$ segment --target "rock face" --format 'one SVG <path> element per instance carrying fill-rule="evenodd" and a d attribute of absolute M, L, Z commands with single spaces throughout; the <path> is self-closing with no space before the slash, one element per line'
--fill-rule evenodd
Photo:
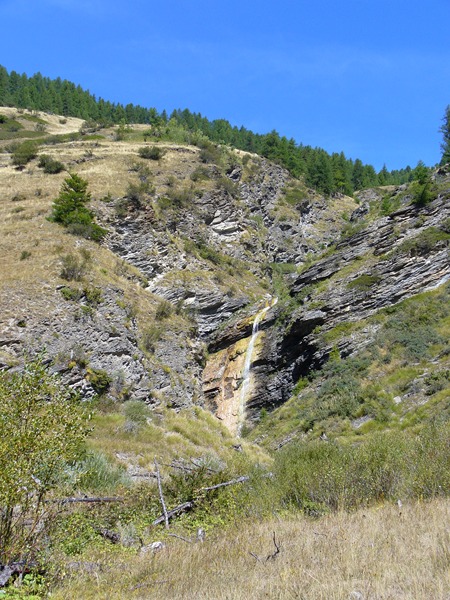
<path fill-rule="evenodd" d="M 288 399 L 298 378 L 326 361 L 331 349 L 319 341 L 317 330 L 326 331 L 348 321 L 357 321 L 407 297 L 445 282 L 449 277 L 448 242 L 448 190 L 422 209 L 411 204 L 406 187 L 396 190 L 399 209 L 388 216 L 373 218 L 374 206 L 383 202 L 383 190 L 367 190 L 359 194 L 359 205 L 349 197 L 323 198 L 291 178 L 286 170 L 260 157 L 218 149 L 217 164 L 202 162 L 200 149 L 166 144 L 162 160 L 137 163 L 139 144 L 100 144 L 95 147 L 96 160 L 82 161 L 82 153 L 92 149 L 78 143 L 57 145 L 62 159 L 90 181 L 97 219 L 109 232 L 102 247 L 69 235 L 46 219 L 61 182 L 34 169 L 18 173 L 0 157 L 3 188 L 19 190 L 25 176 L 28 188 L 36 190 L 18 206 L 5 196 L 0 204 L 0 234 L 2 273 L 0 284 L 0 368 L 14 367 L 27 352 L 33 354 L 45 350 L 48 361 L 67 383 L 87 397 L 101 390 L 120 401 L 129 398 L 181 408 L 204 403 L 236 431 L 243 366 L 254 318 L 269 295 L 280 295 L 280 303 L 266 314 L 252 359 L 252 382 L 247 407 L 250 418 L 257 416 L 262 408 L 271 409 Z M 65 252 L 77 256 L 84 249 L 92 253 L 90 271 L 79 282 L 62 280 L 59 262 Z M 339 349 L 343 355 L 370 341 L 371 331 L 342 340 Z M 139 181 L 125 192 L 128 180 L 133 177 Z M 444 172 L 436 174 L 435 182 L 450 176 Z M 348 236 L 332 246 L 345 228 Z"/>
<path fill-rule="evenodd" d="M 271 409 L 288 400 L 296 381 L 313 369 L 318 369 L 327 359 L 333 347 L 320 344 L 318 332 L 324 333 L 344 323 L 361 321 L 381 309 L 426 290 L 432 289 L 450 280 L 450 259 L 448 228 L 450 209 L 447 196 L 442 195 L 429 205 L 419 208 L 413 205 L 406 206 L 388 216 L 377 220 L 369 226 L 340 242 L 332 254 L 318 261 L 294 279 L 289 292 L 298 305 L 285 319 L 282 325 L 277 324 L 276 317 L 282 308 L 277 308 L 266 324 L 264 343 L 253 367 L 256 384 L 247 408 L 249 416 L 255 418 L 262 408 Z M 228 344 L 234 344 L 248 332 L 247 322 L 243 321 L 222 331 L 210 349 L 222 349 L 217 353 L 223 356 Z M 375 332 L 365 329 L 362 333 L 343 340 L 338 348 L 343 357 L 368 344 Z"/>

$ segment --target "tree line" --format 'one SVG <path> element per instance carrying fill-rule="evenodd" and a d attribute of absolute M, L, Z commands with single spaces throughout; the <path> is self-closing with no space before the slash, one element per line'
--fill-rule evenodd
<path fill-rule="evenodd" d="M 163 137 L 169 135 L 173 124 L 191 134 L 201 134 L 213 142 L 227 145 L 246 151 L 256 153 L 285 167 L 295 177 L 304 179 L 307 185 L 327 195 L 341 193 L 352 195 L 355 190 L 382 185 L 397 185 L 413 180 L 414 173 L 410 166 L 402 169 L 389 171 L 385 166 L 377 173 L 372 165 L 365 164 L 359 159 L 354 160 L 346 157 L 343 152 L 330 154 L 322 149 L 297 143 L 293 138 L 288 139 L 274 130 L 266 134 L 259 134 L 245 128 L 233 126 L 225 119 L 210 120 L 199 113 L 194 113 L 189 110 L 174 110 L 169 116 L 164 109 L 161 113 L 155 108 L 146 108 L 139 105 L 114 103 L 95 96 L 80 86 L 61 78 L 51 79 L 38 73 L 30 77 L 13 71 L 9 72 L 0 65 L 0 105 L 51 112 L 58 114 L 77 117 L 104 125 L 119 124 L 148 124 Z M 447 107 L 447 118 L 446 129 L 442 128 L 443 134 L 448 136 L 450 110 Z M 448 139 L 443 152 L 448 154 Z"/>

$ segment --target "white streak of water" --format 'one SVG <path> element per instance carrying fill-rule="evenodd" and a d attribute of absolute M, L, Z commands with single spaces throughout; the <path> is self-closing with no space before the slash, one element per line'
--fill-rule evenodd
<path fill-rule="evenodd" d="M 245 418 L 245 409 L 250 381 L 252 358 L 255 344 L 259 331 L 259 324 L 264 318 L 266 314 L 277 302 L 278 298 L 273 298 L 268 304 L 267 306 L 262 309 L 257 313 L 253 322 L 251 339 L 247 348 L 242 376 L 243 380 L 240 393 L 240 400 L 238 426 L 238 435 L 240 435 Z"/>

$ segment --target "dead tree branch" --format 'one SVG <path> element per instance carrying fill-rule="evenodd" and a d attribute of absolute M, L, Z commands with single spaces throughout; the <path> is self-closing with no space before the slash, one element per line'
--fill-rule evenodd
<path fill-rule="evenodd" d="M 274 531 L 273 534 L 273 542 L 275 547 L 275 551 L 271 554 L 267 556 L 266 561 L 266 562 L 270 560 L 275 560 L 276 556 L 280 553 L 280 547 L 277 543 L 276 540 L 276 536 Z"/>
<path fill-rule="evenodd" d="M 120 497 L 67 497 L 69 498 L 57 499 L 49 499 L 44 501 L 47 503 L 63 504 L 74 503 L 99 503 L 124 502 L 124 498 Z"/>
<path fill-rule="evenodd" d="M 169 527 L 169 519 L 167 510 L 163 494 L 161 482 L 161 478 L 158 464 L 156 459 L 155 457 L 154 461 L 156 472 L 158 488 L 161 503 L 163 511 L 165 526 L 167 530 Z"/>
<path fill-rule="evenodd" d="M 170 519 L 179 514 L 186 512 L 191 509 L 194 505 L 194 501 L 188 501 L 168 511 L 167 512 L 167 518 Z M 165 522 L 165 515 L 162 515 L 153 521 L 153 525 L 157 525 Z"/>
<path fill-rule="evenodd" d="M 174 537 L 180 539 L 185 542 L 190 544 L 193 543 L 192 540 L 188 539 L 184 537 L 173 533 L 169 533 L 168 536 Z"/>
<path fill-rule="evenodd" d="M 242 483 L 249 480 L 249 476 L 243 476 L 229 481 L 217 484 L 213 486 L 201 488 L 201 491 L 211 491 L 219 488 L 237 484 Z"/>

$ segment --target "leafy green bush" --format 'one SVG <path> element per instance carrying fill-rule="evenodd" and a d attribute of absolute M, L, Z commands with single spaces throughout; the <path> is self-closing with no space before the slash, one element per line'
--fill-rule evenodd
<path fill-rule="evenodd" d="M 405 240 L 394 252 L 404 254 L 408 254 L 412 256 L 419 256 L 428 254 L 435 249 L 436 245 L 443 242 L 447 244 L 450 239 L 450 234 L 444 230 L 436 227 L 430 227 L 420 232 L 415 238 Z"/>
<path fill-rule="evenodd" d="M 165 152 L 161 147 L 155 146 L 147 146 L 139 148 L 138 152 L 140 157 L 145 159 L 156 160 L 160 160 L 164 156 Z"/>
<path fill-rule="evenodd" d="M 362 274 L 347 284 L 347 288 L 352 289 L 356 289 L 362 291 L 367 291 L 374 285 L 380 281 L 380 277 L 376 275 L 366 274 Z"/>
<path fill-rule="evenodd" d="M 210 179 L 210 175 L 206 167 L 198 167 L 191 173 L 190 178 L 194 182 L 207 180 Z"/>
<path fill-rule="evenodd" d="M 26 365 L 23 372 L 0 372 L 0 540 L 0 563 L 6 563 L 23 558 L 35 549 L 41 535 L 46 535 L 45 518 L 49 507 L 44 508 L 45 499 L 61 478 L 68 462 L 75 460 L 82 452 L 84 440 L 88 432 L 88 404 L 82 403 L 53 376 L 48 373 L 41 362 L 37 361 Z"/>
<path fill-rule="evenodd" d="M 79 256 L 71 253 L 61 256 L 61 262 L 62 268 L 60 273 L 60 277 L 68 281 L 80 281 L 86 273 L 91 263 L 92 259 L 90 253 L 85 249 L 80 249 Z M 70 292 L 63 292 L 63 295 L 70 295 Z M 75 299 L 71 297 L 68 298 L 64 296 L 68 299 Z"/>
<path fill-rule="evenodd" d="M 87 378 L 98 395 L 105 393 L 109 388 L 112 381 L 111 377 L 105 370 L 101 369 L 96 369 L 88 366 L 87 371 Z"/>
<path fill-rule="evenodd" d="M 406 431 L 375 434 L 367 441 L 358 446 L 349 446 L 321 441 L 296 443 L 285 447 L 276 455 L 272 480 L 267 483 L 268 487 L 274 486 L 278 491 L 278 502 L 286 508 L 299 509 L 310 514 L 319 515 L 330 510 L 344 509 L 349 510 L 381 501 L 411 498 L 425 498 L 448 494 L 450 487 L 450 422 L 428 426 L 415 436 Z"/>
<path fill-rule="evenodd" d="M 162 300 L 158 305 L 156 309 L 155 318 L 158 320 L 162 320 L 167 318 L 170 317 L 173 312 L 174 308 L 171 303 L 165 300 Z"/>
<path fill-rule="evenodd" d="M 38 167 L 43 169 L 46 174 L 55 174 L 59 173 L 65 169 L 64 164 L 59 161 L 54 159 L 51 156 L 43 154 L 45 155 L 41 155 L 38 163 Z"/>
<path fill-rule="evenodd" d="M 156 343 L 160 340 L 162 334 L 162 330 L 160 326 L 156 324 L 150 324 L 145 329 L 142 334 L 142 345 L 145 351 L 152 353 L 154 352 Z"/>
<path fill-rule="evenodd" d="M 74 471 L 76 475 L 77 487 L 85 492 L 101 493 L 116 492 L 119 487 L 129 484 L 129 480 L 124 469 L 112 463 L 101 453 L 94 451 L 89 451 L 82 461 L 76 464 Z"/>
<path fill-rule="evenodd" d="M 20 167 L 24 166 L 33 159 L 37 156 L 38 147 L 36 143 L 28 140 L 18 145 L 15 149 L 12 154 L 12 161 L 13 165 Z"/>

